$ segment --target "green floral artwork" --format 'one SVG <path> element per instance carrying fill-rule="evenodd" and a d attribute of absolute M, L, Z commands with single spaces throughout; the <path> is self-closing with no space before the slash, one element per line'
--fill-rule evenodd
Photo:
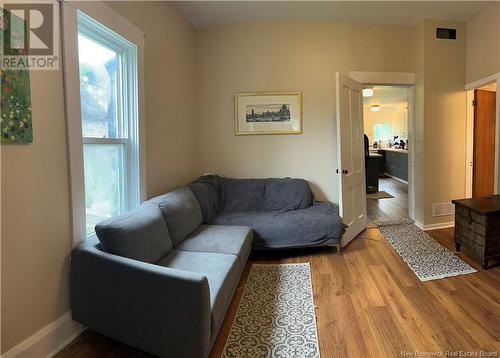
<path fill-rule="evenodd" d="M 0 119 L 1 127 L 1 143 L 18 143 L 20 144 L 31 143 L 33 139 L 32 128 L 32 116 L 30 94 L 30 90 L 29 71 L 23 71 L 1 71 L 1 115 Z"/>
<path fill-rule="evenodd" d="M 0 85 L 1 89 L 0 106 L 0 133 L 1 143 L 17 143 L 22 144 L 31 143 L 33 139 L 32 124 L 32 119 L 29 70 L 1 70 L 0 72 Z M 10 13 L 4 9 L 0 9 L 0 40 L 8 41 L 11 39 L 9 25 Z"/>

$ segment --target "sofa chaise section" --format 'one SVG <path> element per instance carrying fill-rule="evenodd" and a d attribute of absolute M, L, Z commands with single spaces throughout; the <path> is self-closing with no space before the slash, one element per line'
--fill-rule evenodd
<path fill-rule="evenodd" d="M 207 174 L 189 185 L 199 202 L 203 216 L 203 223 L 211 225 L 235 225 L 251 227 L 254 232 L 253 249 L 275 249 L 294 248 L 332 245 L 340 249 L 341 238 L 345 231 L 345 227 L 339 215 L 337 207 L 328 202 L 320 202 L 315 199 L 307 181 L 302 179 L 285 178 L 281 179 L 272 178 L 264 179 L 234 179 L 221 177 Z"/>
<path fill-rule="evenodd" d="M 254 236 L 253 245 L 255 249 L 279 249 L 335 245 L 339 244 L 342 235 L 344 231 L 343 225 L 339 217 L 332 213 L 332 207 L 327 203 L 317 203 L 304 209 L 283 211 L 279 210 L 246 213 L 234 212 L 223 212 L 219 214 L 214 218 L 213 223 L 217 225 L 244 225 L 250 227 L 254 230 Z"/>

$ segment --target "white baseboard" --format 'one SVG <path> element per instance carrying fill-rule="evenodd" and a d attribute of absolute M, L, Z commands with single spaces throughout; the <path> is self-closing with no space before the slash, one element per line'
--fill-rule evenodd
<path fill-rule="evenodd" d="M 39 331 L 18 345 L 2 355 L 1 358 L 28 357 L 33 357 L 48 358 L 52 357 L 77 337 L 80 333 L 80 325 L 71 319 L 71 313 L 68 312 Z"/>
<path fill-rule="evenodd" d="M 428 230 L 433 230 L 447 228 L 454 227 L 454 222 L 446 222 L 442 223 L 430 224 L 425 225 L 422 223 L 416 220 L 415 221 L 415 225 L 419 227 L 421 229 L 425 231 Z"/>

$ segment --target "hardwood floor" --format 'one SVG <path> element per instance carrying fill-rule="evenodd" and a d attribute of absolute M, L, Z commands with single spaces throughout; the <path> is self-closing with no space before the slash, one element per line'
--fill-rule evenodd
<path fill-rule="evenodd" d="M 373 228 L 363 232 L 339 255 L 329 248 L 282 252 L 253 254 L 247 265 L 238 289 L 214 346 L 210 357 L 220 357 L 228 334 L 252 263 L 288 263 L 311 262 L 313 287 L 321 356 L 325 358 L 336 357 L 401 357 L 403 352 L 444 352 L 475 351 L 500 351 L 500 266 L 483 271 L 479 265 L 462 254 L 458 255 L 480 271 L 472 274 L 425 282 L 419 281 L 377 229 Z M 55 357 L 57 358 L 76 357 L 146 357 L 150 356 L 88 330 Z M 453 250 L 453 229 L 442 229 L 428 232 L 431 236 L 449 249 Z"/>
<path fill-rule="evenodd" d="M 408 217 L 408 185 L 393 178 L 389 177 L 379 178 L 379 191 L 385 191 L 395 197 L 394 198 L 376 199 L 367 199 L 367 213 L 368 219 L 374 222 L 380 220 L 396 220 L 396 219 Z"/>

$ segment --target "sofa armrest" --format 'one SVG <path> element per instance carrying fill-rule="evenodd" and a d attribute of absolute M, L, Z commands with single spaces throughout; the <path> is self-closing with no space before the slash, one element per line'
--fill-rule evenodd
<path fill-rule="evenodd" d="M 106 253 L 100 250 L 96 239 L 91 238 L 73 250 L 71 258 L 70 288 L 71 304 L 73 319 L 96 331 L 140 349 L 162 357 L 204 357 L 208 354 L 211 338 L 211 327 L 210 296 L 207 278 L 200 274 L 162 267 Z"/>

